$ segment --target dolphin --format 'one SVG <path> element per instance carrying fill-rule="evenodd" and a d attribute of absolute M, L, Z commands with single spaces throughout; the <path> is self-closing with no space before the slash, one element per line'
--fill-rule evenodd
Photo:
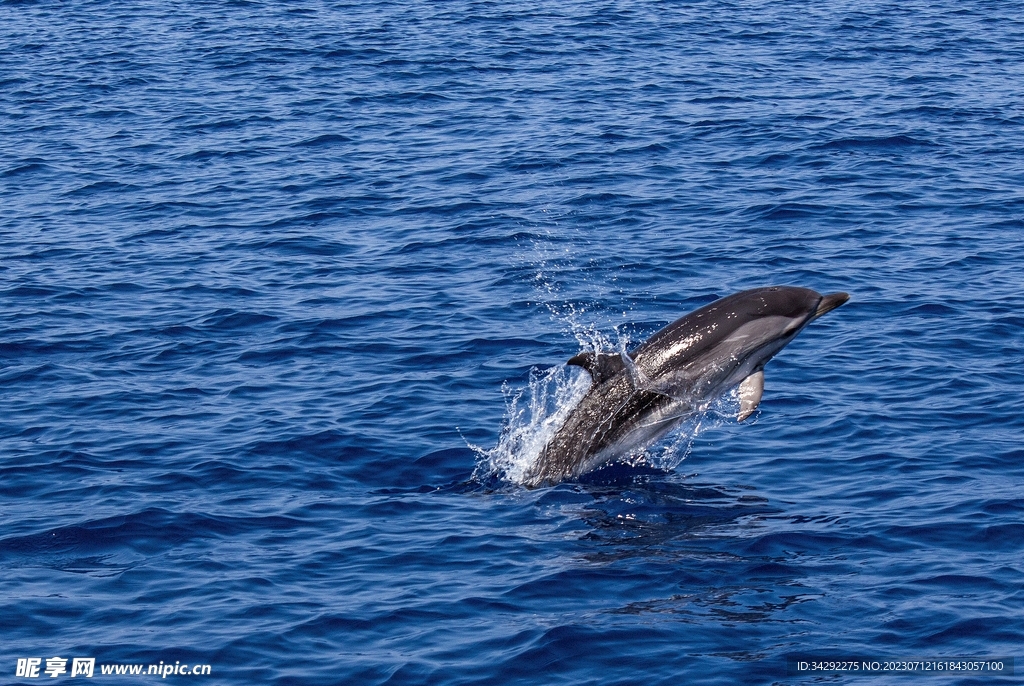
<path fill-rule="evenodd" d="M 841 292 L 823 295 L 813 290 L 785 285 L 747 290 L 721 298 L 673 322 L 628 353 L 585 352 L 572 357 L 567 364 L 585 368 L 593 378 L 589 390 L 546 445 L 534 465 L 527 471 L 523 483 L 530 489 L 579 477 L 624 455 L 644 449 L 682 422 L 706 408 L 708 402 L 737 386 L 740 403 L 738 418 L 741 422 L 756 410 L 763 392 L 765 364 L 784 347 L 810 322 L 847 302 L 849 294 Z"/>

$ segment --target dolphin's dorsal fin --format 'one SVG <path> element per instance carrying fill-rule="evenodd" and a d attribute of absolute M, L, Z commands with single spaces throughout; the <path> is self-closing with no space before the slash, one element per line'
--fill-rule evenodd
<path fill-rule="evenodd" d="M 764 385 L 764 375 L 763 370 L 758 370 L 742 381 L 738 390 L 738 394 L 740 401 L 740 409 L 737 420 L 741 422 L 751 415 L 757 407 L 762 397 Z"/>
<path fill-rule="evenodd" d="M 619 353 L 611 354 L 605 353 L 583 352 L 568 360 L 567 364 L 582 367 L 590 373 L 595 384 L 603 382 L 623 370 L 625 365 Z"/>

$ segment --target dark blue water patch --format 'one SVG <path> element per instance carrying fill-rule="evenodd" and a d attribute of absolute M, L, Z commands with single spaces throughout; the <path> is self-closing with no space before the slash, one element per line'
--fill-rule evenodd
<path fill-rule="evenodd" d="M 755 214 L 760 218 L 768 220 L 789 220 L 803 218 L 830 212 L 831 208 L 798 203 L 785 203 L 780 205 L 773 205 L 757 206 L 749 208 L 747 212 Z"/>
<path fill-rule="evenodd" d="M 315 457 L 323 457 L 338 453 L 348 440 L 346 435 L 338 431 L 323 431 L 315 434 L 292 437 L 281 441 L 261 441 L 251 446 L 247 452 L 256 456 L 271 456 L 303 454 Z"/>
<path fill-rule="evenodd" d="M 613 462 L 580 477 L 579 482 L 587 486 L 604 487 L 610 487 L 616 491 L 635 482 L 645 483 L 648 478 L 665 475 L 665 471 L 642 465 L 629 465 L 617 462 Z"/>
<path fill-rule="evenodd" d="M 255 327 L 261 327 L 271 322 L 276 321 L 276 317 L 254 312 L 241 312 L 228 308 L 222 308 L 202 318 L 199 323 L 204 331 L 214 332 L 244 329 Z"/>
<path fill-rule="evenodd" d="M 452 487 L 469 482 L 477 456 L 469 448 L 452 448 L 431 453 L 420 457 L 405 465 L 398 466 L 394 469 L 392 483 L 397 487 L 420 485 L 435 489 Z"/>
<path fill-rule="evenodd" d="M 62 292 L 56 289 L 28 286 L 17 286 L 7 290 L 2 294 L 6 297 L 15 297 L 36 298 L 52 296 Z"/>
<path fill-rule="evenodd" d="M 6 169 L 2 172 L 0 172 L 0 176 L 7 178 L 33 174 L 43 172 L 50 171 L 50 168 L 41 160 L 35 161 L 30 158 L 24 160 L 17 166 Z"/>
<path fill-rule="evenodd" d="M 934 144 L 926 140 L 921 140 L 905 134 L 895 135 L 896 136 L 880 137 L 845 138 L 831 141 L 815 146 L 817 149 L 845 151 L 866 150 L 890 151 L 894 150 L 932 147 Z"/>
<path fill-rule="evenodd" d="M 297 520 L 284 517 L 270 517 L 253 520 L 207 516 L 185 513 L 176 513 L 156 508 L 149 508 L 129 515 L 110 517 L 86 522 L 81 525 L 64 527 L 31 535 L 0 539 L 0 554 L 31 558 L 63 555 L 73 550 L 74 554 L 102 553 L 126 549 L 142 555 L 156 553 L 197 538 L 215 538 L 227 536 L 249 527 L 262 530 L 291 529 L 300 524 Z"/>
<path fill-rule="evenodd" d="M 1011 630 L 1012 622 L 1007 615 L 996 615 L 988 617 L 971 619 L 959 622 L 940 632 L 927 636 L 922 644 L 930 644 L 943 641 L 947 637 L 957 639 L 978 646 L 984 646 L 993 641 L 1007 642 L 1022 639 L 1024 632 Z"/>

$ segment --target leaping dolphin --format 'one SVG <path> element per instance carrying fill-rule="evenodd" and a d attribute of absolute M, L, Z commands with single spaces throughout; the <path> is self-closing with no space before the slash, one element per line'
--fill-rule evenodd
<path fill-rule="evenodd" d="M 839 292 L 825 295 L 800 287 L 776 286 L 743 291 L 715 301 L 666 326 L 630 353 L 580 353 L 567 362 L 586 369 L 593 379 L 590 389 L 545 447 L 523 482 L 531 488 L 575 478 L 629 453 L 647 447 L 688 417 L 695 415 L 710 400 L 739 385 L 740 408 L 737 420 L 743 421 L 757 408 L 763 392 L 764 366 L 810 322 L 848 301 L 848 293 Z"/>

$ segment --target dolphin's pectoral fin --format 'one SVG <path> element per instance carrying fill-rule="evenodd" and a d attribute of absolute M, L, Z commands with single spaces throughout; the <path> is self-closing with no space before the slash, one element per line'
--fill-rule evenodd
<path fill-rule="evenodd" d="M 568 360 L 567 364 L 582 367 L 590 373 L 595 384 L 600 383 L 620 372 L 625 367 L 621 355 L 617 353 L 613 354 L 586 352 L 579 354 Z"/>
<path fill-rule="evenodd" d="M 739 387 L 738 392 L 740 403 L 740 409 L 737 420 L 741 422 L 751 415 L 757 407 L 762 397 L 764 385 L 764 374 L 763 369 L 755 372 L 742 381 Z"/>

